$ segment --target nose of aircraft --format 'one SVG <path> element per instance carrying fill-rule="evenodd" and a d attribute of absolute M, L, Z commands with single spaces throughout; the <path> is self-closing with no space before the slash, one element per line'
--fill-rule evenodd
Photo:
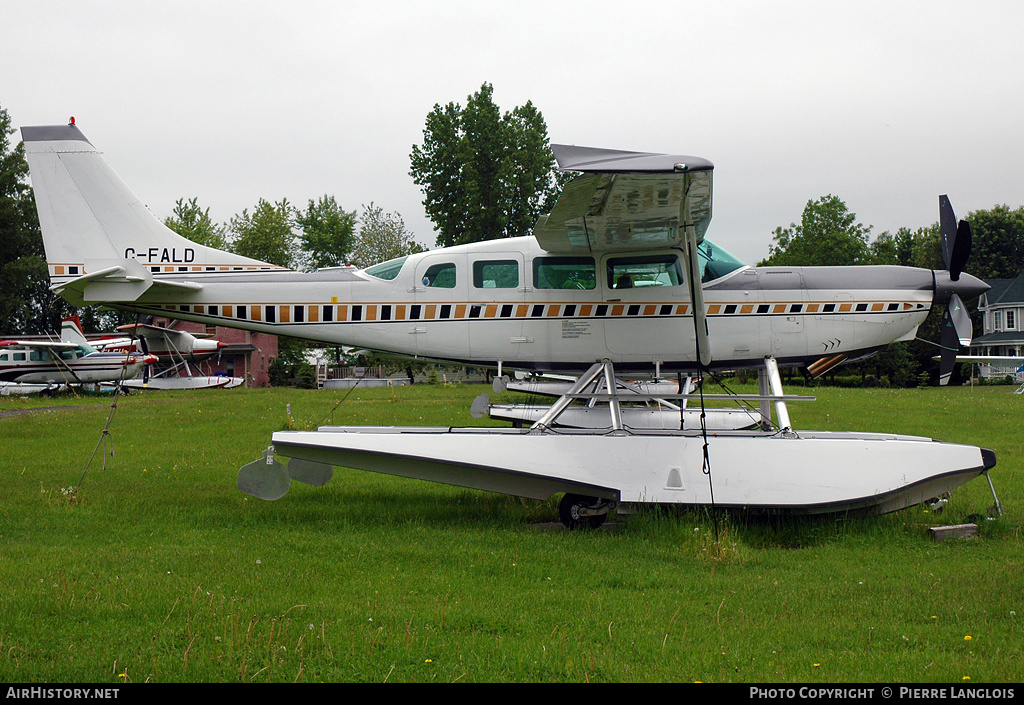
<path fill-rule="evenodd" d="M 962 300 L 972 300 L 991 288 L 985 282 L 969 274 L 961 273 L 957 281 L 952 280 L 948 271 L 942 270 L 934 270 L 935 286 L 935 292 L 934 303 L 948 303 L 953 294 L 957 294 Z"/>

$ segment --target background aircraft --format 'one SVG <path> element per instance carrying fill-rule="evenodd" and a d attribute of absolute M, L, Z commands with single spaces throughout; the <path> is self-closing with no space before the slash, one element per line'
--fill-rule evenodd
<path fill-rule="evenodd" d="M 128 336 L 95 338 L 89 342 L 101 350 L 156 354 L 162 363 L 145 368 L 141 375 L 125 381 L 126 387 L 138 389 L 192 389 L 217 387 L 232 388 L 239 386 L 244 382 L 243 378 L 195 373 L 191 367 L 220 353 L 226 345 L 215 339 L 199 337 L 191 333 L 148 323 L 138 323 L 121 326 L 117 330 L 125 332 Z"/>
<path fill-rule="evenodd" d="M 0 380 L 7 383 L 56 386 L 119 381 L 129 379 L 157 361 L 157 355 L 142 355 L 100 351 L 88 344 L 82 332 L 77 317 L 63 320 L 62 341 L 22 340 L 0 340 Z"/>

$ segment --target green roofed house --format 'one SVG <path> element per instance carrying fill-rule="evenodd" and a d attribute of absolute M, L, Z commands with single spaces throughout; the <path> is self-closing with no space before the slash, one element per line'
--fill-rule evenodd
<path fill-rule="evenodd" d="M 980 296 L 978 307 L 983 316 L 983 335 L 974 339 L 971 345 L 971 354 L 982 356 L 1021 356 L 1024 352 L 1024 276 L 1023 272 L 1014 279 L 991 279 L 985 281 L 991 288 Z M 1018 382 L 1024 382 L 1024 373 L 1020 365 L 1008 363 L 979 366 L 981 376 L 987 378 L 1011 376 Z"/>

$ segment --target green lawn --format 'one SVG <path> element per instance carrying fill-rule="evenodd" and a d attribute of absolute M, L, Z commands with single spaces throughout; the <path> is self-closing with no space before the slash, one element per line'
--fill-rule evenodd
<path fill-rule="evenodd" d="M 941 516 L 919 507 L 878 518 L 756 521 L 742 515 L 713 516 L 706 512 L 644 513 L 595 533 L 560 530 L 553 505 L 344 469 L 321 489 L 295 483 L 283 499 L 271 503 L 248 497 L 234 488 L 238 467 L 259 457 L 274 430 L 334 424 L 472 425 L 469 402 L 488 387 L 419 385 L 407 388 L 344 392 L 273 389 L 134 394 L 118 401 L 105 456 L 89 461 L 110 413 L 110 398 L 81 396 L 51 400 L 0 398 L 0 413 L 32 406 L 32 413 L 0 416 L 0 680 L 7 682 L 452 682 L 951 682 L 972 684 L 1018 682 L 1024 677 L 1024 555 L 1021 536 L 1023 399 L 1007 387 L 906 390 L 813 389 L 819 401 L 789 405 L 797 428 L 905 432 L 993 448 L 999 460 L 991 475 L 1006 513 L 996 521 L 983 521 L 977 539 L 935 543 L 928 526 L 959 523 L 993 504 L 983 477 L 957 491 Z"/>

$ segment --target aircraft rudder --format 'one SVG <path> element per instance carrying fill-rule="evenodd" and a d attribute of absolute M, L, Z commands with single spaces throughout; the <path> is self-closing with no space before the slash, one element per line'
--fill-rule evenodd
<path fill-rule="evenodd" d="M 72 122 L 67 125 L 21 127 L 52 285 L 65 284 L 86 273 L 86 261 L 103 262 L 134 260 L 156 274 L 198 271 L 229 271 L 279 268 L 269 264 L 193 242 L 177 234 L 156 217 L 111 168 L 102 155 Z"/>
<path fill-rule="evenodd" d="M 79 316 L 76 314 L 62 320 L 61 337 L 62 342 L 79 343 L 83 343 L 87 342 L 83 332 Z"/>

